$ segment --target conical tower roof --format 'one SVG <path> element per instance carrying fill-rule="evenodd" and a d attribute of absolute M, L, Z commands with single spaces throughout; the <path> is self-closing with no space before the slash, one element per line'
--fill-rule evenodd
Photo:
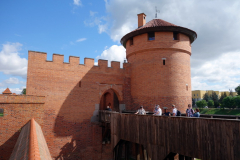
<path fill-rule="evenodd" d="M 9 88 L 6 88 L 5 91 L 2 92 L 2 94 L 12 94 L 12 93 Z"/>
<path fill-rule="evenodd" d="M 161 19 L 153 19 L 144 25 L 140 27 L 125 35 L 121 40 L 121 44 L 125 47 L 127 40 L 131 38 L 132 37 L 149 32 L 167 32 L 165 31 L 173 32 L 177 32 L 182 33 L 186 35 L 190 38 L 191 44 L 197 37 L 197 35 L 195 31 L 190 30 L 190 29 L 179 26 L 173 24 L 168 22 Z"/>

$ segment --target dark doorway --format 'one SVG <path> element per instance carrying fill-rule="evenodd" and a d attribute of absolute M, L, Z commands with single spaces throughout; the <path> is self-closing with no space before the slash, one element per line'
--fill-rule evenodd
<path fill-rule="evenodd" d="M 115 111 L 119 112 L 119 101 L 117 96 L 115 92 L 113 91 L 115 90 L 110 89 L 108 90 L 102 95 L 100 103 L 100 110 L 105 110 L 108 105 L 113 111 Z"/>

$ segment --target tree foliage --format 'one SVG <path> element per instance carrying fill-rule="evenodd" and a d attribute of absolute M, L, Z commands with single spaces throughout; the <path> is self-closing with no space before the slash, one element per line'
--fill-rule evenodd
<path fill-rule="evenodd" d="M 229 89 L 229 95 L 233 97 L 234 95 L 232 89 Z"/>
<path fill-rule="evenodd" d="M 212 97 L 213 103 L 214 101 L 214 106 L 217 107 L 219 106 L 219 98 L 217 94 L 215 93 L 217 92 L 213 92 Z"/>
<path fill-rule="evenodd" d="M 195 106 L 196 103 L 194 99 L 192 97 L 192 106 Z"/>
<path fill-rule="evenodd" d="M 210 95 L 206 92 L 203 96 L 203 101 L 204 99 L 207 103 L 209 100 L 212 100 L 212 96 Z"/>
<path fill-rule="evenodd" d="M 235 90 L 240 97 L 240 85 L 236 87 Z"/>
<path fill-rule="evenodd" d="M 214 101 L 213 100 L 209 100 L 207 104 L 208 104 L 208 107 L 213 107 L 214 105 Z"/>
<path fill-rule="evenodd" d="M 226 96 L 227 98 L 227 96 L 226 92 L 222 93 L 221 94 L 221 95 L 219 99 L 219 103 L 221 103 L 221 105 L 223 100 Z"/>
<path fill-rule="evenodd" d="M 200 100 L 202 101 L 197 101 L 196 104 L 198 108 L 202 108 L 206 106 L 207 106 L 207 102 L 204 100 Z"/>
<path fill-rule="evenodd" d="M 234 105 L 238 108 L 240 108 L 240 95 L 238 96 L 237 96 L 233 98 L 234 100 Z"/>
<path fill-rule="evenodd" d="M 24 88 L 21 93 L 21 94 L 26 95 L 26 88 Z"/>
<path fill-rule="evenodd" d="M 229 97 L 225 97 L 222 102 L 222 106 L 228 108 L 234 108 L 235 107 L 234 104 L 234 98 L 231 96 L 227 96 Z"/>

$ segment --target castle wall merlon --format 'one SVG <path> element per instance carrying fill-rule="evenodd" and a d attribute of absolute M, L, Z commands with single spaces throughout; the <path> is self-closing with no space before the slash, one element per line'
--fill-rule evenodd
<path fill-rule="evenodd" d="M 114 68 L 118 68 L 116 69 L 120 68 L 120 62 L 115 61 L 111 61 L 111 67 Z"/>
<path fill-rule="evenodd" d="M 64 55 L 57 54 L 53 54 L 52 58 L 54 63 L 63 63 L 64 61 Z"/>
<path fill-rule="evenodd" d="M 85 66 L 90 67 L 94 66 L 94 59 L 92 58 L 84 58 L 84 62 Z"/>
<path fill-rule="evenodd" d="M 107 68 L 108 66 L 108 60 L 104 60 L 100 59 L 98 61 L 98 66 L 101 67 Z M 119 66 L 119 68 L 120 68 L 120 67 Z"/>
<path fill-rule="evenodd" d="M 75 65 L 76 64 L 77 66 L 80 62 L 80 57 L 70 56 L 69 57 L 69 62 L 70 64 L 74 64 Z"/>
<path fill-rule="evenodd" d="M 47 58 L 47 53 L 43 52 L 33 51 L 29 50 L 28 53 L 28 60 L 30 60 L 31 58 L 32 61 L 45 62 Z"/>

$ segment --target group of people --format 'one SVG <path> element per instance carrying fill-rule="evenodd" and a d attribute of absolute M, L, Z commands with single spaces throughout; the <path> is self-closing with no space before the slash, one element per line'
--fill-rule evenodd
<path fill-rule="evenodd" d="M 162 110 L 159 105 L 155 105 L 155 107 L 153 111 L 154 114 L 152 115 L 156 115 L 161 116 L 161 115 L 170 116 L 181 116 L 181 112 L 178 110 L 177 109 L 175 105 L 173 104 L 172 103 L 172 107 L 171 111 L 173 112 L 166 112 L 165 110 L 165 113 L 162 113 Z M 197 107 L 195 110 L 195 112 L 192 108 L 191 104 L 188 104 L 188 107 L 186 111 L 186 116 L 189 117 L 200 117 L 200 111 Z M 146 112 L 143 107 L 142 105 L 135 113 L 136 114 L 145 115 L 146 113 Z"/>

